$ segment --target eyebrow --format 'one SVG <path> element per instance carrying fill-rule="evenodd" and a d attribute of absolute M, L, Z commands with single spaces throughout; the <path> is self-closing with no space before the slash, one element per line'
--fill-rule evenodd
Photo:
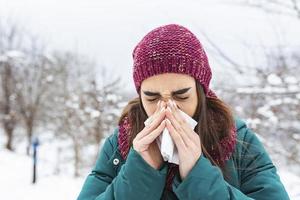
<path fill-rule="evenodd" d="M 186 93 L 187 91 L 191 89 L 191 87 L 187 87 L 189 88 L 184 88 L 179 90 L 173 91 L 170 93 L 173 95 L 177 95 Z M 148 96 L 157 96 L 161 94 L 158 92 L 144 91 L 143 92 L 144 94 Z"/>

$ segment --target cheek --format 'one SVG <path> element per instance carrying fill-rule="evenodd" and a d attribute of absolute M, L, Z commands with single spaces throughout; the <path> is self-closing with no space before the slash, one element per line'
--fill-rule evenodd
<path fill-rule="evenodd" d="M 179 108 L 180 109 L 184 112 L 190 116 L 194 115 L 193 114 L 193 110 L 190 104 L 188 103 L 177 103 L 177 104 Z"/>
<path fill-rule="evenodd" d="M 197 107 L 197 99 L 190 99 L 190 100 L 185 102 L 175 101 L 178 106 L 180 109 L 191 117 L 193 116 L 196 111 Z"/>
<path fill-rule="evenodd" d="M 152 115 L 155 111 L 156 110 L 156 106 L 157 102 L 151 103 L 152 102 L 143 101 L 142 100 L 143 106 L 148 117 Z"/>

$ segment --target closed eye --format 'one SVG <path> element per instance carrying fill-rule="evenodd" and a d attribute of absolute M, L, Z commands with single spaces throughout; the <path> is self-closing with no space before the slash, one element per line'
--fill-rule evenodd
<path fill-rule="evenodd" d="M 175 98 L 180 100 L 184 100 L 190 98 L 188 97 L 180 97 L 176 96 Z M 160 98 L 156 98 L 152 99 L 146 99 L 151 102 L 158 100 Z"/>

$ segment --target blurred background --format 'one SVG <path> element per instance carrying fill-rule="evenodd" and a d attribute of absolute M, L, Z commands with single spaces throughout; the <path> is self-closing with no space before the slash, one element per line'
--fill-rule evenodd
<path fill-rule="evenodd" d="M 218 96 L 231 106 L 235 114 L 245 120 L 249 126 L 257 133 L 278 169 L 279 174 L 291 198 L 300 200 L 300 33 L 300 0 L 187 0 L 183 1 L 167 0 L 109 0 L 91 0 L 87 1 L 79 0 L 0 0 L 0 183 L 2 199 L 16 200 L 21 199 L 31 200 L 44 199 L 75 199 L 80 191 L 84 180 L 94 164 L 104 139 L 112 133 L 122 109 L 130 99 L 137 96 L 132 79 L 132 52 L 136 44 L 152 29 L 164 24 L 175 23 L 188 27 L 203 44 L 208 55 L 213 73 L 211 86 L 216 92 Z"/>

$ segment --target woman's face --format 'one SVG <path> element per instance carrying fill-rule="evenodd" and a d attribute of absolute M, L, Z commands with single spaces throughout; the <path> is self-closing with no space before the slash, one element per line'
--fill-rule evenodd
<path fill-rule="evenodd" d="M 198 104 L 198 100 L 197 96 L 195 79 L 189 75 L 174 73 L 164 73 L 158 75 L 152 76 L 144 80 L 141 85 L 141 100 L 148 117 L 152 115 L 155 111 L 158 101 L 162 100 L 166 102 L 170 99 L 174 100 L 176 104 L 181 110 L 187 114 L 192 117 L 196 111 L 197 106 Z"/>

